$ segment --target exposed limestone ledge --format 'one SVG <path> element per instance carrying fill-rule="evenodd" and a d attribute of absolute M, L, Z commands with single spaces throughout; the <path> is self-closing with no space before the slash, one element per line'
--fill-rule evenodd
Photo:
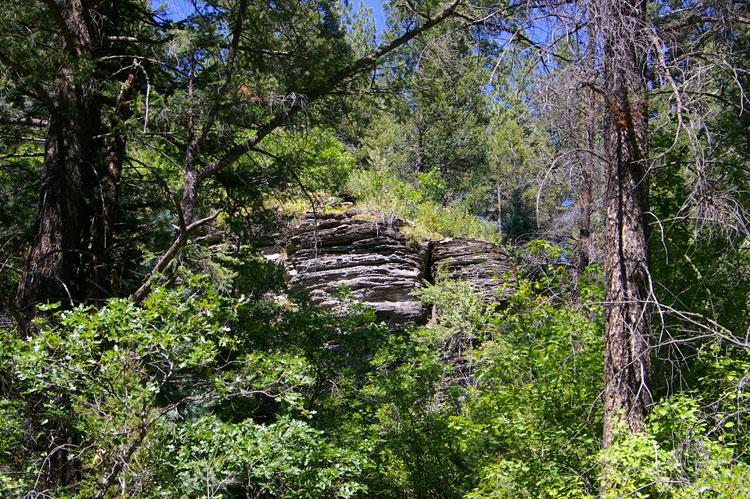
<path fill-rule="evenodd" d="M 480 293 L 487 299 L 506 299 L 512 290 L 505 288 L 506 280 L 505 275 L 512 270 L 512 261 L 508 254 L 496 245 L 484 241 L 464 238 L 449 238 L 440 241 L 432 242 L 430 259 L 434 280 L 449 279 L 468 281 L 476 291 Z"/>
<path fill-rule="evenodd" d="M 290 289 L 303 288 L 308 290 L 316 303 L 323 306 L 336 307 L 340 303 L 331 293 L 343 285 L 347 286 L 355 299 L 374 308 L 379 319 L 395 325 L 410 322 L 422 322 L 425 317 L 425 310 L 420 301 L 410 293 L 421 285 L 425 276 L 425 253 L 421 245 L 408 242 L 405 236 L 398 231 L 399 221 L 385 225 L 381 220 L 349 211 L 343 213 L 308 215 L 291 228 L 287 242 L 287 269 Z"/>
<path fill-rule="evenodd" d="M 338 307 L 342 304 L 333 293 L 343 285 L 350 289 L 353 298 L 374 308 L 379 318 L 394 326 L 409 323 L 425 323 L 428 311 L 412 293 L 427 280 L 451 278 L 469 281 L 487 300 L 503 299 L 499 293 L 505 281 L 502 277 L 512 268 L 510 259 L 504 251 L 492 244 L 483 241 L 461 238 L 416 242 L 403 235 L 398 229 L 404 223 L 398 219 L 386 224 L 380 217 L 348 211 L 341 213 L 307 215 L 291 227 L 287 234 L 286 251 L 286 268 L 290 289 L 307 289 L 317 304 L 329 307 Z"/>

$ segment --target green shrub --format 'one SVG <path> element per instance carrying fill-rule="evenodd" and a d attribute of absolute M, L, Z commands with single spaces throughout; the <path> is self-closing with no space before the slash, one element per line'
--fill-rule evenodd
<path fill-rule="evenodd" d="M 391 170 L 385 168 L 376 170 L 363 170 L 353 173 L 349 180 L 348 188 L 358 200 L 358 204 L 365 210 L 382 214 L 387 217 L 399 217 L 410 221 L 415 225 L 407 230 L 415 236 L 436 239 L 444 237 L 470 237 L 500 243 L 496 226 L 472 214 L 460 207 L 445 206 L 434 200 L 442 188 L 440 179 L 431 173 L 418 174 L 420 187 L 416 187 L 401 179 Z"/>
<path fill-rule="evenodd" d="M 0 415 L 4 416 L 0 442 L 0 482 L 5 497 L 23 497 L 44 490 L 45 497 L 90 497 L 108 488 L 131 497 L 227 497 L 256 493 L 285 497 L 351 496 L 365 489 L 358 477 L 367 467 L 367 455 L 354 445 L 349 449 L 335 443 L 340 440 L 315 427 L 314 410 L 307 406 L 310 395 L 328 372 L 320 363 L 344 362 L 341 354 L 320 348 L 356 325 L 356 319 L 339 320 L 321 311 L 281 309 L 266 301 L 251 303 L 220 296 L 202 277 L 191 277 L 177 289 L 156 288 L 141 308 L 124 299 L 110 299 L 103 308 L 80 307 L 56 315 L 51 322 L 39 321 L 36 336 L 20 337 L 13 331 L 0 330 L 0 370 L 3 374 L 3 390 L 0 394 Z M 293 334 L 278 343 L 257 335 L 252 327 L 237 322 L 242 317 L 264 323 L 266 331 L 278 323 L 287 331 L 304 332 L 310 359 Z M 61 486 L 58 455 L 77 479 Z"/>

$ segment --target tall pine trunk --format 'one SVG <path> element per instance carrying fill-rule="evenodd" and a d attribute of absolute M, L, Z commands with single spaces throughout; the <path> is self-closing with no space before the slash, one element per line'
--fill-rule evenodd
<path fill-rule="evenodd" d="M 646 65 L 646 49 L 639 41 L 638 33 L 644 29 L 647 2 L 643 0 L 610 1 L 605 32 L 604 88 L 607 93 L 604 146 L 607 159 L 605 206 L 605 268 L 606 290 L 605 342 L 604 447 L 610 446 L 620 427 L 630 434 L 644 431 L 646 417 L 651 401 L 649 386 L 651 367 L 649 347 L 650 343 L 648 229 L 646 216 L 649 210 L 648 151 L 648 128 L 645 71 Z"/>
<path fill-rule="evenodd" d="M 498 181 L 496 184 L 497 203 L 498 219 L 498 234 L 499 240 L 502 240 L 503 234 L 502 226 L 503 222 L 502 215 L 503 217 L 502 208 L 502 192 L 501 183 Z"/>
<path fill-rule="evenodd" d="M 71 71 L 64 69 L 53 97 L 54 111 L 50 118 L 46 140 L 42 183 L 33 237 L 17 293 L 17 305 L 22 314 L 30 318 L 34 316 L 36 304 L 61 301 L 66 307 L 82 301 L 86 291 L 86 274 L 90 259 L 89 244 L 91 229 L 93 194 L 97 184 L 95 168 L 97 152 L 93 137 L 97 134 L 99 115 L 93 97 L 85 84 L 77 83 Z"/>
<path fill-rule="evenodd" d="M 134 75 L 129 75 L 110 117 L 111 133 L 104 134 L 101 122 L 103 99 L 99 92 L 100 83 L 92 69 L 101 52 L 106 49 L 104 26 L 91 16 L 97 7 L 114 9 L 97 15 L 115 18 L 116 3 L 89 5 L 88 0 L 65 0 L 56 5 L 60 35 L 60 50 L 69 56 L 70 62 L 61 69 L 47 105 L 50 115 L 45 147 L 42 182 L 33 235 L 16 295 L 16 306 L 27 321 L 37 314 L 37 304 L 60 302 L 67 308 L 86 301 L 97 302 L 111 294 L 111 274 L 112 222 L 117 210 L 119 180 L 125 153 L 125 137 L 122 124 L 129 115 L 127 97 Z"/>

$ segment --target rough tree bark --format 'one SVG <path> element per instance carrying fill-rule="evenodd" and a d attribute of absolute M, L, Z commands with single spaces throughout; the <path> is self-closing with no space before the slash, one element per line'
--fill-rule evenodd
<path fill-rule="evenodd" d="M 119 191 L 121 175 L 126 153 L 127 136 L 124 127 L 124 122 L 131 116 L 130 101 L 132 97 L 135 72 L 131 72 L 126 79 L 117 98 L 115 107 L 110 116 L 111 130 L 107 136 L 103 163 L 97 163 L 98 198 L 94 200 L 95 214 L 93 220 L 91 236 L 91 267 L 88 277 L 87 301 L 98 304 L 110 296 L 118 296 L 117 275 L 113 271 L 115 240 L 113 226 L 117 218 L 119 209 Z"/>
<path fill-rule="evenodd" d="M 123 124 L 130 114 L 128 103 L 135 73 L 128 74 L 112 108 L 100 91 L 102 84 L 95 65 L 110 48 L 107 41 L 108 31 L 118 23 L 119 2 L 92 2 L 88 0 L 45 0 L 56 24 L 50 28 L 59 34 L 59 50 L 66 58 L 48 94 L 37 96 L 49 112 L 41 189 L 32 239 L 16 294 L 15 305 L 22 319 L 29 320 L 37 314 L 36 305 L 44 303 L 61 302 L 65 308 L 84 302 L 98 302 L 112 294 L 111 251 L 113 244 L 113 219 L 117 211 L 119 182 L 125 155 L 126 137 Z M 106 107 L 110 107 L 108 131 L 102 123 Z"/>
<path fill-rule="evenodd" d="M 580 209 L 578 227 L 579 231 L 578 250 L 577 272 L 579 277 L 584 275 L 591 261 L 591 220 L 593 199 L 592 195 L 591 172 L 590 168 L 591 164 L 591 160 L 589 159 L 584 161 L 584 168 L 581 173 L 581 180 L 582 186 L 580 202 Z"/>
<path fill-rule="evenodd" d="M 23 315 L 29 318 L 35 316 L 37 304 L 59 301 L 68 306 L 83 300 L 86 290 L 85 274 L 90 261 L 89 242 L 93 212 L 89 197 L 97 184 L 94 160 L 97 154 L 97 144 L 92 138 L 99 133 L 100 109 L 91 82 L 77 77 L 70 66 L 61 69 L 55 88 L 47 103 L 50 115 L 45 147 L 42 183 L 33 237 L 17 292 L 16 305 Z M 55 4 L 61 37 L 61 50 L 69 53 L 75 60 L 90 59 L 92 42 L 87 20 L 87 10 L 82 2 L 75 0 L 65 0 L 59 5 Z"/>
<path fill-rule="evenodd" d="M 498 236 L 500 240 L 502 240 L 503 234 L 502 225 L 503 221 L 502 216 L 502 190 L 500 180 L 496 184 L 497 203 L 498 219 Z"/>
<path fill-rule="evenodd" d="M 643 0 L 609 1 L 603 7 L 602 15 L 603 25 L 598 27 L 604 34 L 604 52 L 603 71 L 606 104 L 604 148 L 607 156 L 605 206 L 605 276 L 606 284 L 604 427 L 603 442 L 605 447 L 611 445 L 620 426 L 630 433 L 643 432 L 651 398 L 649 390 L 650 355 L 648 227 L 646 217 L 649 210 L 648 149 L 647 145 L 648 133 L 645 72 L 646 64 L 646 49 L 637 38 L 645 29 L 647 1 Z"/>
<path fill-rule="evenodd" d="M 98 213 L 103 217 L 107 203 L 103 201 L 100 208 L 93 202 L 95 198 L 104 200 L 108 195 L 101 186 L 109 182 L 101 170 L 100 162 L 103 142 L 94 138 L 101 134 L 101 100 L 91 77 L 81 75 L 77 67 L 84 66 L 96 56 L 95 49 L 99 44 L 96 31 L 92 29 L 91 6 L 84 0 L 65 0 L 59 3 L 48 1 L 47 5 L 57 23 L 56 29 L 60 34 L 59 50 L 70 58 L 70 64 L 63 65 L 49 95 L 39 86 L 37 97 L 45 104 L 49 117 L 46 136 L 41 188 L 33 235 L 16 295 L 17 318 L 25 322 L 37 315 L 36 305 L 59 301 L 70 307 L 84 300 L 91 286 L 92 248 L 92 234 L 105 239 L 100 228 L 91 226 Z M 34 442 L 34 447 L 39 445 L 47 455 L 43 487 L 58 488 L 75 482 L 81 465 L 69 455 L 78 443 L 78 435 L 67 422 L 74 417 L 72 409 L 69 414 L 61 415 L 46 424 L 49 431 L 42 433 L 44 441 Z M 40 393 L 28 395 L 29 420 L 35 420 L 34 409 L 48 395 Z M 114 171 L 115 165 L 106 165 Z"/>

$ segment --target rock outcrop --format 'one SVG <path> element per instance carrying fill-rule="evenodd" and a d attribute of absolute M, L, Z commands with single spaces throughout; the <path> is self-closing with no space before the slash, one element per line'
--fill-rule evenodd
<path fill-rule="evenodd" d="M 379 319 L 395 325 L 411 322 L 421 323 L 425 317 L 425 310 L 421 302 L 410 293 L 421 285 L 426 276 L 425 254 L 422 245 L 407 241 L 405 236 L 398 231 L 399 221 L 386 224 L 371 215 L 360 215 L 353 212 L 309 215 L 292 227 L 287 242 L 287 268 L 290 288 L 305 288 L 310 292 L 313 300 L 320 305 L 335 307 L 341 304 L 333 293 L 344 285 L 350 290 L 353 298 L 374 308 Z"/>
<path fill-rule="evenodd" d="M 476 292 L 480 293 L 487 299 L 500 299 L 507 298 L 510 290 L 505 287 L 506 281 L 504 277 L 512 268 L 511 261 L 508 255 L 500 248 L 493 244 L 479 240 L 463 238 L 449 238 L 431 243 L 430 261 L 433 278 L 437 282 L 442 279 L 464 280 L 470 283 Z"/>
<path fill-rule="evenodd" d="M 426 281 L 436 279 L 458 279 L 467 281 L 488 300 L 502 299 L 503 277 L 512 267 L 507 254 L 493 244 L 477 240 L 460 238 L 418 242 L 410 240 L 398 230 L 405 224 L 398 219 L 386 224 L 380 217 L 348 211 L 341 213 L 307 215 L 289 229 L 286 246 L 286 267 L 290 289 L 306 289 L 317 304 L 334 308 L 343 305 L 336 292 L 344 286 L 351 291 L 352 298 L 374 308 L 379 319 L 395 326 L 410 323 L 426 323 L 428 310 L 412 293 Z"/>

